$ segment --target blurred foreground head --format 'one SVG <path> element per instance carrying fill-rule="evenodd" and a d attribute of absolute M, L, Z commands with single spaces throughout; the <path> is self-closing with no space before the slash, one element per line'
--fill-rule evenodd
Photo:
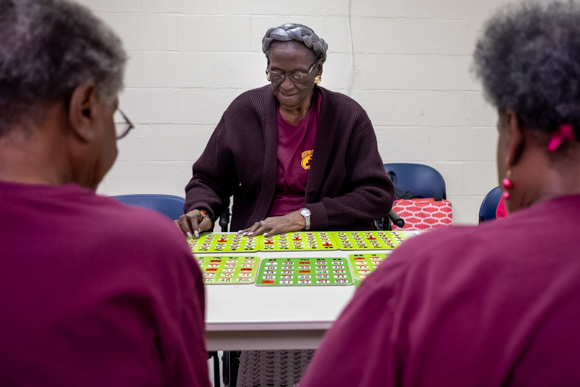
<path fill-rule="evenodd" d="M 0 179 L 19 181 L 6 164 L 18 165 L 24 182 L 54 184 L 78 183 L 84 186 L 94 188 L 113 164 L 117 154 L 113 116 L 117 106 L 117 94 L 122 89 L 126 55 L 119 37 L 87 8 L 72 1 L 60 0 L 0 0 L 0 159 Z"/>
<path fill-rule="evenodd" d="M 488 100 L 497 108 L 499 116 L 498 124 L 499 134 L 497 157 L 500 185 L 504 185 L 504 195 L 511 199 L 506 203 L 511 211 L 526 207 L 543 198 L 566 194 L 577 193 L 577 168 L 580 163 L 580 101 L 580 3 L 573 1 L 547 3 L 526 2 L 505 7 L 486 23 L 482 37 L 478 41 L 474 55 L 476 73 L 481 80 Z"/>
<path fill-rule="evenodd" d="M 502 112 L 512 108 L 525 127 L 548 133 L 556 130 L 559 125 L 570 123 L 580 131 L 580 4 L 576 2 L 554 2 L 549 4 L 533 3 L 524 3 L 506 7 L 487 22 L 484 33 L 477 44 L 474 57 L 477 74 L 482 81 L 488 100 Z"/>

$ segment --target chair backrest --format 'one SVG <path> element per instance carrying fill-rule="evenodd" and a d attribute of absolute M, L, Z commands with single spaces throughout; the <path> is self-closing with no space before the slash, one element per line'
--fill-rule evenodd
<path fill-rule="evenodd" d="M 126 204 L 131 205 L 148 208 L 156 211 L 174 220 L 180 217 L 179 216 L 183 215 L 183 207 L 186 199 L 177 196 L 158 194 L 132 194 L 130 195 L 124 195 L 112 196 L 116 199 Z"/>
<path fill-rule="evenodd" d="M 496 210 L 502 194 L 500 187 L 495 187 L 485 196 L 480 207 L 479 216 L 479 223 L 486 221 L 491 220 L 496 218 Z"/>
<path fill-rule="evenodd" d="M 441 174 L 435 169 L 429 166 L 423 164 L 405 163 L 385 163 L 384 167 L 387 172 L 391 171 L 395 172 L 397 179 L 397 188 L 403 191 L 410 191 L 415 194 L 427 198 L 432 198 L 438 196 L 446 200 L 446 191 L 445 182 Z"/>

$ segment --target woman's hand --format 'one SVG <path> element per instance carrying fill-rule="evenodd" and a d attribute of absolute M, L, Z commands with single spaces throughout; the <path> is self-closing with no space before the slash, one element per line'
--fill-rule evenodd
<path fill-rule="evenodd" d="M 185 214 L 180 216 L 175 222 L 180 228 L 184 234 L 185 234 L 189 237 L 196 236 L 194 237 L 199 237 L 200 232 L 206 231 L 210 229 L 212 225 L 211 219 L 210 218 L 205 210 L 195 209 Z"/>
<path fill-rule="evenodd" d="M 282 233 L 300 231 L 305 228 L 305 218 L 300 213 L 300 209 L 282 216 L 274 217 L 270 217 L 256 223 L 249 228 L 238 231 L 244 235 L 253 236 L 261 235 L 268 236 Z"/>

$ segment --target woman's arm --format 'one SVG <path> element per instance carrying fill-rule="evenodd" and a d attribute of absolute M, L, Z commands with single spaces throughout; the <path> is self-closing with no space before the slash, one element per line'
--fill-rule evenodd
<path fill-rule="evenodd" d="M 384 169 L 382 159 L 378 151 L 376 137 L 371 122 L 367 119 L 353 131 L 349 139 L 345 154 L 344 165 L 346 172 L 346 178 L 343 183 L 342 192 L 347 192 L 343 195 L 335 197 L 324 197 L 318 202 L 305 204 L 311 213 L 311 230 L 328 230 L 345 229 L 380 219 L 386 216 L 392 207 L 394 196 L 394 187 Z"/>
<path fill-rule="evenodd" d="M 323 182 L 321 188 L 322 200 L 304 204 L 311 211 L 309 230 L 317 231 L 340 230 L 356 230 L 371 229 L 373 221 L 385 217 L 392 208 L 394 193 L 393 185 L 385 170 L 377 148 L 376 138 L 371 124 L 367 117 L 353 132 L 346 142 L 345 149 L 333 149 L 336 153 L 344 152 L 345 156 L 340 160 L 334 160 L 335 166 L 331 164 L 323 177 Z M 251 226 L 240 231 L 246 235 L 258 235 L 263 234 L 272 235 L 281 233 L 299 231 L 305 229 L 305 220 L 298 209 L 283 216 L 269 217 L 256 222 Z M 347 192 L 340 196 L 340 192 Z"/>
<path fill-rule="evenodd" d="M 229 146 L 226 129 L 226 119 L 222 117 L 200 158 L 195 162 L 192 168 L 192 177 L 185 188 L 186 194 L 186 201 L 184 207 L 185 216 L 180 217 L 179 223 L 183 231 L 195 232 L 194 228 L 184 229 L 196 224 L 200 227 L 199 231 L 204 231 L 210 228 L 224 207 L 229 205 L 229 200 L 239 183 L 236 171 L 233 155 Z"/>

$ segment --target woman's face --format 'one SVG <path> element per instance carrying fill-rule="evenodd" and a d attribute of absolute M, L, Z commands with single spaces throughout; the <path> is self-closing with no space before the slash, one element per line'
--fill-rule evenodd
<path fill-rule="evenodd" d="M 104 129 L 103 138 L 103 148 L 96 176 L 97 180 L 96 184 L 99 184 L 107 173 L 112 167 L 117 157 L 118 153 L 116 133 L 115 128 L 115 124 L 113 120 L 113 116 L 118 107 L 118 99 L 112 106 L 103 105 L 103 113 Z"/>
<path fill-rule="evenodd" d="M 272 78 L 272 89 L 281 106 L 286 109 L 297 109 L 310 102 L 309 97 L 314 89 L 314 78 L 318 75 L 322 75 L 322 64 L 320 61 L 316 62 L 316 58 L 310 49 L 300 42 L 290 41 L 291 42 L 274 43 L 269 52 L 269 62 L 268 70 L 287 75 L 282 82 L 276 81 Z M 295 72 L 309 75 L 303 83 L 293 82 L 288 75 Z"/>
<path fill-rule="evenodd" d="M 499 185 L 501 188 L 503 179 L 506 175 L 507 171 L 507 159 L 506 161 L 507 144 L 505 122 L 505 116 L 502 112 L 498 112 L 498 117 L 497 128 L 498 132 L 497 155 L 497 163 L 498 179 Z"/>
<path fill-rule="evenodd" d="M 94 113 L 92 123 L 95 135 L 91 142 L 91 146 L 86 159 L 86 168 L 91 172 L 87 173 L 79 173 L 78 176 L 83 176 L 85 180 L 79 184 L 88 188 L 95 189 L 113 165 L 118 153 L 115 126 L 113 116 L 119 104 L 116 100 L 113 104 L 107 104 L 97 100 L 94 106 Z"/>

